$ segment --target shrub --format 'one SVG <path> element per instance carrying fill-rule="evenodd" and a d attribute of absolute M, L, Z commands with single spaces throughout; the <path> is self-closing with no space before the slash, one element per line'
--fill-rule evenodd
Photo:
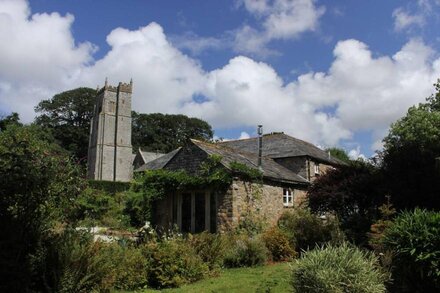
<path fill-rule="evenodd" d="M 302 257 L 294 262 L 293 267 L 293 277 L 292 284 L 295 290 L 302 293 L 329 292 L 373 293 L 386 292 L 384 284 L 386 276 L 381 270 L 376 259 L 372 253 L 362 251 L 357 248 L 343 244 L 337 247 L 330 245 L 305 252 Z"/>
<path fill-rule="evenodd" d="M 209 272 L 208 267 L 196 253 L 190 245 L 181 238 L 177 238 L 158 242 L 151 242 L 145 245 L 144 248 L 145 253 L 149 256 L 150 262 L 150 268 L 148 274 L 149 285 L 155 288 L 178 287 L 184 284 L 193 282 L 204 278 Z"/>
<path fill-rule="evenodd" d="M 246 267 L 262 265 L 266 263 L 269 252 L 261 239 L 257 237 L 249 237 L 245 235 L 236 238 L 232 245 L 230 249 L 226 254 L 224 261 L 225 266 L 230 267 Z"/>
<path fill-rule="evenodd" d="M 394 251 L 392 274 L 393 272 L 394 285 L 395 289 L 400 292 L 436 292 L 440 291 L 440 213 L 426 210 L 417 209 L 411 212 L 404 212 L 397 217 L 394 222 L 385 232 L 383 243 L 385 248 Z"/>
<path fill-rule="evenodd" d="M 287 236 L 292 248 L 295 248 L 299 252 L 306 249 L 313 248 L 317 245 L 322 245 L 327 242 L 331 241 L 335 243 L 339 242 L 343 240 L 343 234 L 340 230 L 337 221 L 332 219 L 329 219 L 325 222 L 317 217 L 316 215 L 310 213 L 310 211 L 306 209 L 297 209 L 292 212 L 287 212 L 283 213 L 278 221 L 278 226 Z"/>
<path fill-rule="evenodd" d="M 131 246 L 123 246 L 116 243 L 109 244 L 104 244 L 100 252 L 102 258 L 111 262 L 112 269 L 109 278 L 115 289 L 126 290 L 133 290 L 145 288 L 148 283 L 148 272 L 150 265 L 149 260 L 143 253 L 143 249 Z"/>
<path fill-rule="evenodd" d="M 262 236 L 262 238 L 274 261 L 281 261 L 289 259 L 296 256 L 296 252 L 290 245 L 289 240 L 285 232 L 284 232 L 276 226 L 266 231 Z"/>
<path fill-rule="evenodd" d="M 130 186 L 129 182 L 110 181 L 96 180 L 88 180 L 88 183 L 91 188 L 95 189 L 100 190 L 109 194 L 114 194 L 119 192 L 123 192 L 129 190 Z"/>
<path fill-rule="evenodd" d="M 207 264 L 210 270 L 215 270 L 220 268 L 223 266 L 223 262 L 227 248 L 227 241 L 223 235 L 219 234 L 211 234 L 207 232 L 202 233 L 190 236 L 189 243 L 193 248 L 198 256 Z"/>

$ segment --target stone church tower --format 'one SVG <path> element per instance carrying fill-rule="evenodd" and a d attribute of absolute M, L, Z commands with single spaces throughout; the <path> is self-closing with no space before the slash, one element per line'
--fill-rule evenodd
<path fill-rule="evenodd" d="M 104 87 L 97 91 L 94 114 L 91 123 L 89 142 L 88 159 L 88 178 L 96 180 L 117 181 L 121 181 L 128 182 L 132 177 L 132 156 L 131 133 L 132 126 L 131 109 L 132 81 L 128 84 L 124 83 L 119 83 L 117 87 L 108 85 L 106 80 Z"/>

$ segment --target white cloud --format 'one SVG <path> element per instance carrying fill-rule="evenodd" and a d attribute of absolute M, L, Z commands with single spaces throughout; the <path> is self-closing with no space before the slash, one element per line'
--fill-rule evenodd
<path fill-rule="evenodd" d="M 92 60 L 93 46 L 87 43 L 76 45 L 71 32 L 73 16 L 53 14 L 31 15 L 24 1 L 0 1 L 0 42 L 8 45 L 0 47 L 0 107 L 16 111 L 28 122 L 34 117 L 33 108 L 41 99 L 50 97 L 58 92 L 80 86 L 95 86 L 102 83 L 107 75 L 111 83 L 134 79 L 133 107 L 136 111 L 148 113 L 154 112 L 181 113 L 205 119 L 217 129 L 248 127 L 263 124 L 266 132 L 281 131 L 324 146 L 335 145 L 343 139 L 349 139 L 359 130 L 372 132 L 374 141 L 378 142 L 392 122 L 404 114 L 409 106 L 422 101 L 432 92 L 432 84 L 440 74 L 440 59 L 434 60 L 435 52 L 421 41 L 416 39 L 410 41 L 392 56 L 374 57 L 367 45 L 357 40 L 340 41 L 334 48 L 334 60 L 327 72 L 309 72 L 286 84 L 270 65 L 240 55 L 232 59 L 224 66 L 206 73 L 197 61 L 184 54 L 169 41 L 159 24 L 153 23 L 135 30 L 116 28 L 106 37 L 111 50 L 99 60 Z M 41 48 L 38 55 L 30 49 L 34 47 Z M 201 95 L 206 99 L 197 102 L 195 97 Z M 20 40 L 5 32 L 11 32 L 20 36 Z M 260 14 L 264 17 L 263 8 L 255 8 Z"/>
<path fill-rule="evenodd" d="M 425 24 L 425 20 L 423 15 L 421 14 L 411 14 L 403 9 L 401 6 L 393 11 L 394 25 L 395 30 L 400 31 L 408 28 L 415 25 L 421 27 Z"/>
<path fill-rule="evenodd" d="M 367 161 L 367 157 L 363 154 L 362 154 L 360 150 L 360 146 L 358 146 L 354 149 L 351 149 L 348 153 L 349 158 L 353 160 L 358 160 L 358 159 Z"/>
<path fill-rule="evenodd" d="M 276 0 L 272 1 L 266 0 L 244 0 L 243 3 L 246 10 L 257 17 L 262 19 L 262 29 L 257 29 L 253 28 L 246 24 L 233 32 L 234 36 L 234 49 L 238 52 L 255 54 L 264 56 L 274 53 L 266 47 L 269 42 L 273 40 L 279 40 L 294 39 L 300 36 L 304 32 L 316 30 L 320 18 L 324 13 L 326 9 L 322 6 L 317 7 L 314 0 Z"/>
<path fill-rule="evenodd" d="M 246 132 L 241 132 L 241 133 L 238 139 L 246 139 L 250 138 L 250 135 Z"/>
<path fill-rule="evenodd" d="M 207 50 L 222 49 L 228 47 L 230 40 L 225 38 L 203 37 L 199 36 L 192 32 L 188 32 L 182 35 L 175 35 L 170 37 L 172 44 L 179 49 L 189 50 L 193 55 L 198 55 L 203 52 Z"/>

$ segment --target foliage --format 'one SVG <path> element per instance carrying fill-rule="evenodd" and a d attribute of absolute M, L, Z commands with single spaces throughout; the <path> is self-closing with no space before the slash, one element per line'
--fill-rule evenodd
<path fill-rule="evenodd" d="M 18 122 L 20 121 L 19 114 L 15 112 L 14 112 L 9 115 L 5 117 L 1 117 L 0 120 L 0 131 L 2 131 L 6 130 L 6 128 L 12 125 L 21 126 L 22 126 L 22 123 Z"/>
<path fill-rule="evenodd" d="M 88 141 L 90 121 L 93 116 L 93 112 L 96 93 L 94 89 L 82 87 L 57 94 L 50 99 L 41 101 L 36 107 L 35 111 L 41 114 L 34 119 L 36 124 L 51 130 L 53 135 L 62 147 L 67 150 L 79 160 L 86 160 L 88 151 Z"/>
<path fill-rule="evenodd" d="M 89 187 L 93 189 L 100 190 L 108 194 L 114 194 L 119 192 L 123 192 L 129 190 L 131 185 L 130 182 L 109 181 L 97 180 L 88 180 L 88 183 Z"/>
<path fill-rule="evenodd" d="M 384 138 L 383 165 L 383 170 L 388 182 L 389 192 L 394 202 L 393 203 L 398 210 L 405 209 L 411 209 L 415 207 L 424 207 L 430 209 L 440 209 L 440 199 L 437 194 L 440 194 L 440 173 L 436 168 L 435 158 L 440 157 L 440 80 L 435 85 L 437 92 L 427 99 L 427 102 L 409 108 L 407 114 L 392 125 L 388 135 Z"/>
<path fill-rule="evenodd" d="M 370 232 L 368 234 L 369 240 L 369 244 L 376 252 L 381 253 L 385 253 L 382 243 L 382 238 L 383 240 L 385 230 L 392 224 L 392 219 L 395 215 L 396 211 L 390 201 L 390 197 L 387 197 L 387 202 L 378 208 L 380 212 L 380 217 L 378 221 L 371 225 Z"/>
<path fill-rule="evenodd" d="M 343 240 L 343 235 L 339 228 L 338 221 L 330 219 L 323 221 L 306 209 L 295 209 L 297 210 L 284 212 L 278 220 L 278 227 L 284 232 L 288 239 L 292 249 L 296 249 L 297 253 L 302 251 L 315 248 L 315 246 L 330 242 L 336 243 Z"/>
<path fill-rule="evenodd" d="M 263 241 L 258 237 L 249 237 L 246 235 L 241 235 L 232 240 L 235 240 L 230 249 L 226 254 L 224 261 L 225 267 L 239 267 L 256 266 L 265 264 L 267 260 L 269 253 Z"/>
<path fill-rule="evenodd" d="M 329 152 L 330 152 L 331 157 L 337 158 L 343 162 L 348 163 L 350 163 L 351 160 L 345 150 L 340 148 L 334 147 L 330 148 L 328 148 L 324 151 Z"/>
<path fill-rule="evenodd" d="M 199 234 L 194 235 L 190 235 L 188 240 L 190 245 L 195 251 L 198 256 L 200 256 L 204 263 L 206 263 L 211 271 L 215 271 L 223 266 L 223 262 L 227 248 L 228 248 L 226 236 L 219 234 L 211 234 L 205 231 Z"/>
<path fill-rule="evenodd" d="M 188 117 L 184 115 L 172 115 L 156 113 L 152 114 L 140 114 L 136 112 L 132 112 L 133 123 L 132 138 L 132 143 L 135 150 L 140 147 L 144 150 L 167 153 L 177 148 L 186 144 L 191 138 L 202 140 L 211 140 L 213 135 L 212 127 L 206 122 L 200 119 Z"/>
<path fill-rule="evenodd" d="M 312 212 L 318 214 L 323 214 L 330 213 L 335 214 L 340 221 L 341 225 L 349 240 L 353 241 L 358 244 L 365 245 L 367 241 L 366 233 L 369 231 L 371 225 L 378 217 L 378 207 L 385 202 L 384 193 L 382 189 L 383 181 L 381 173 L 378 169 L 367 162 L 361 161 L 352 161 L 350 164 L 338 167 L 337 169 L 330 170 L 314 181 L 308 191 L 309 201 L 309 206 Z"/>
<path fill-rule="evenodd" d="M 293 275 L 292 284 L 296 292 L 312 293 L 321 292 L 341 292 L 364 293 L 386 292 L 384 284 L 386 280 L 386 276 L 381 270 L 376 259 L 372 253 L 362 251 L 357 248 L 344 244 L 338 247 L 332 246 L 327 246 L 305 252 L 302 257 L 293 263 Z"/>
<path fill-rule="evenodd" d="M 272 257 L 272 261 L 283 261 L 287 260 L 296 256 L 296 252 L 290 245 L 288 237 L 286 233 L 276 226 L 266 230 L 262 237 L 264 242 Z"/>
<path fill-rule="evenodd" d="M 209 271 L 208 267 L 196 253 L 192 247 L 185 241 L 181 238 L 176 238 L 163 241 L 146 243 L 145 251 L 150 263 L 150 268 L 148 272 L 149 286 L 156 288 L 179 287 L 179 286 L 199 280 L 205 277 Z"/>
<path fill-rule="evenodd" d="M 255 182 L 260 182 L 263 178 L 263 174 L 260 170 L 253 168 L 247 166 L 247 165 L 234 161 L 229 164 L 229 166 L 234 174 L 239 175 L 243 180 Z"/>
<path fill-rule="evenodd" d="M 132 184 L 132 188 L 127 201 L 126 213 L 130 215 L 132 225 L 139 226 L 147 221 L 151 222 L 153 218 L 153 206 L 154 202 L 162 198 L 168 193 L 184 189 L 191 189 L 208 187 L 220 190 L 229 186 L 232 180 L 230 174 L 221 166 L 220 162 L 221 158 L 216 156 L 210 156 L 206 161 L 201 164 L 199 174 L 191 175 L 184 171 L 170 171 L 162 169 L 156 170 L 149 170 L 141 174 L 136 178 L 136 182 Z"/>
<path fill-rule="evenodd" d="M 48 134 L 40 128 L 35 126 L 11 126 L 4 131 L 0 132 L 0 229 L 2 233 L 0 259 L 0 267 L 2 279 L 7 280 L 0 285 L 2 291 L 8 292 L 23 291 L 29 288 L 31 281 L 31 274 L 32 268 L 29 263 L 30 256 L 35 253 L 39 244 L 50 232 L 56 223 L 63 222 L 68 223 L 73 221 L 75 207 L 73 203 L 85 184 L 79 177 L 79 168 L 73 165 L 61 150 L 54 145 L 47 142 Z"/>
<path fill-rule="evenodd" d="M 399 215 L 392 224 L 385 232 L 383 243 L 386 249 L 394 251 L 393 266 L 393 275 L 396 288 L 398 292 L 435 292 L 440 291 L 440 213 L 426 210 L 416 209 L 413 211 L 406 211 Z"/>
<path fill-rule="evenodd" d="M 79 195 L 76 201 L 76 219 L 80 221 L 83 225 L 86 224 L 93 226 L 98 225 L 114 228 L 127 228 L 129 225 L 129 217 L 124 214 L 126 193 L 109 194 L 103 191 L 91 188 L 87 188 Z"/>
<path fill-rule="evenodd" d="M 106 258 L 100 253 L 102 248 L 100 243 L 93 243 L 91 236 L 87 233 L 68 229 L 58 234 L 52 235 L 44 241 L 37 254 L 33 257 L 34 266 L 38 266 L 39 276 L 42 279 L 38 282 L 43 286 L 37 291 L 58 292 L 89 292 L 101 290 L 109 290 L 112 286 L 112 261 Z"/>

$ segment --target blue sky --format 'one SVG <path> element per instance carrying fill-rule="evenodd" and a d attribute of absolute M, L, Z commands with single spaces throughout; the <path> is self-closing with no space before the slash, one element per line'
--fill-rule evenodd
<path fill-rule="evenodd" d="M 371 156 L 377 149 L 390 124 L 404 114 L 409 106 L 423 101 L 433 90 L 432 84 L 440 75 L 440 36 L 437 29 L 440 23 L 440 0 L 398 1 L 317 1 L 309 0 L 155 1 L 15 0 L 0 0 L 0 97 L 0 113 L 18 112 L 25 121 L 31 121 L 35 115 L 33 108 L 39 101 L 59 92 L 80 86 L 101 87 L 106 77 L 113 83 L 134 79 L 133 109 L 140 112 L 180 113 L 205 119 L 213 126 L 217 137 L 232 138 L 254 136 L 256 124 L 263 124 L 266 132 L 282 131 L 324 147 L 340 146 L 355 157 L 361 155 Z"/>

